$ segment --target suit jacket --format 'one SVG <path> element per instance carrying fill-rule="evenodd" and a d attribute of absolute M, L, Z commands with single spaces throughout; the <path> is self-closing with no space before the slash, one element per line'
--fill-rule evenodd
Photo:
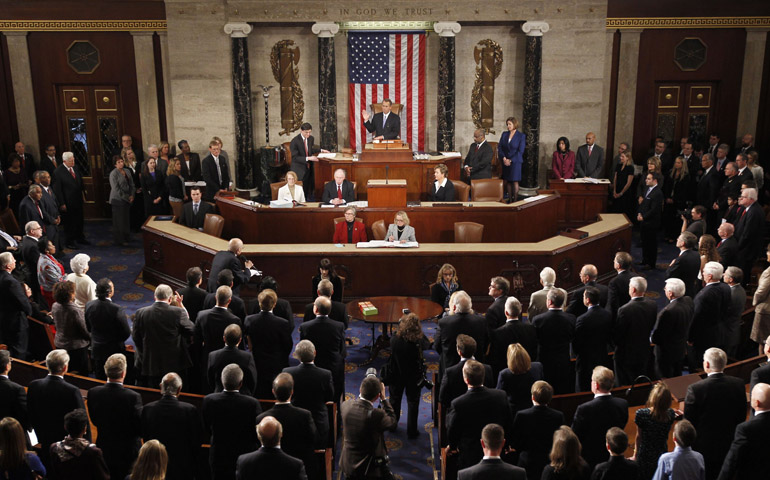
<path fill-rule="evenodd" d="M 257 397 L 262 398 L 270 398 L 273 379 L 285 368 L 289 366 L 289 357 L 293 344 L 289 325 L 286 320 L 266 311 L 257 314 L 248 316 L 244 323 L 244 336 L 248 336 L 250 349 L 254 357 L 258 374 L 257 389 Z"/>
<path fill-rule="evenodd" d="M 432 183 L 430 189 L 428 196 L 429 200 L 435 202 L 441 202 L 464 201 L 468 199 L 460 199 L 456 198 L 456 194 L 453 182 L 447 178 L 445 185 L 437 190 L 435 188 L 435 183 Z"/>
<path fill-rule="evenodd" d="M 201 167 L 201 162 L 199 154 L 191 152 L 190 154 L 190 162 L 189 169 L 183 153 L 180 153 L 176 158 L 181 162 L 181 175 L 188 181 L 193 181 L 197 182 L 202 180 Z"/>
<path fill-rule="evenodd" d="M 496 388 L 505 392 L 509 403 L 512 415 L 515 416 L 518 411 L 526 409 L 532 406 L 531 395 L 531 389 L 533 384 L 539 380 L 543 380 L 543 368 L 541 362 L 532 362 L 530 369 L 526 372 L 518 374 L 514 374 L 510 369 L 506 368 L 498 374 Z"/>
<path fill-rule="evenodd" d="M 490 350 L 487 360 L 492 367 L 495 376 L 502 370 L 507 368 L 507 349 L 510 344 L 517 343 L 521 344 L 525 349 L 532 359 L 537 358 L 537 350 L 538 346 L 537 333 L 534 327 L 531 323 L 524 323 L 519 319 L 507 321 L 501 326 L 490 332 Z"/>
<path fill-rule="evenodd" d="M 598 145 L 594 144 L 589 158 L 587 143 L 577 148 L 575 165 L 576 171 L 576 177 L 582 177 L 603 178 L 603 170 L 605 155 L 604 149 Z"/>
<path fill-rule="evenodd" d="M 112 301 L 96 299 L 87 303 L 85 309 L 85 317 L 86 325 L 91 335 L 91 339 L 94 356 L 106 358 L 113 353 L 123 353 L 125 349 L 125 341 L 130 337 L 131 333 L 125 313 L 122 307 Z"/>
<path fill-rule="evenodd" d="M 735 232 L 735 236 L 738 241 L 739 257 L 744 262 L 750 262 L 753 266 L 753 261 L 761 253 L 764 243 L 763 237 L 764 225 L 764 213 L 760 205 L 755 202 L 751 207 L 744 211 L 736 226 Z M 744 275 L 747 279 L 751 272 L 744 272 Z"/>
<path fill-rule="evenodd" d="M 574 337 L 576 320 L 574 316 L 559 309 L 551 310 L 550 309 L 531 320 L 537 332 L 539 345 L 538 360 L 543 364 L 545 380 L 549 382 L 557 392 L 564 393 L 565 389 L 569 390 L 569 374 L 568 376 L 570 357 L 570 343 Z"/>
<path fill-rule="evenodd" d="M 215 213 L 213 206 L 207 202 L 201 201 L 198 209 L 198 213 L 194 215 L 193 208 L 193 203 L 189 202 L 184 204 L 181 218 L 179 220 L 179 224 L 192 228 L 202 230 L 205 220 L 206 214 L 211 213 L 211 214 Z"/>
<path fill-rule="evenodd" d="M 468 389 L 466 393 L 452 401 L 451 407 L 447 413 L 447 434 L 450 448 L 459 448 L 458 468 L 462 469 L 477 464 L 484 455 L 479 441 L 482 429 L 490 423 L 495 423 L 503 427 L 505 434 L 505 438 L 510 438 L 513 421 L 505 393 L 501 390 L 491 389 L 482 386 Z"/>
<path fill-rule="evenodd" d="M 332 320 L 338 321 L 342 323 L 346 330 L 348 327 L 348 317 L 346 313 L 346 306 L 344 303 L 332 300 L 332 307 L 329 316 Z M 303 319 L 311 320 L 315 318 L 315 314 L 313 312 L 314 303 L 308 303 L 305 308 Z"/>
<path fill-rule="evenodd" d="M 229 364 L 234 363 L 240 367 L 243 373 L 243 383 L 240 389 L 241 394 L 249 396 L 253 396 L 256 391 L 257 372 L 253 357 L 250 353 L 233 346 L 226 346 L 221 349 L 213 351 L 209 353 L 207 374 L 208 386 L 216 393 L 223 391 L 223 386 L 221 380 L 221 374 L 224 368 Z"/>
<path fill-rule="evenodd" d="M 458 472 L 458 480 L 480 480 L 493 479 L 526 480 L 527 476 L 525 470 L 502 461 L 500 458 L 494 458 L 492 459 L 484 459 L 477 465 L 463 469 Z"/>
<path fill-rule="evenodd" d="M 675 258 L 673 262 L 666 270 L 666 278 L 676 278 L 680 279 L 684 282 L 686 290 L 685 295 L 691 298 L 694 297 L 697 278 L 700 271 L 700 256 L 696 250 L 688 249 L 683 251 Z"/>
<path fill-rule="evenodd" d="M 307 472 L 317 473 L 314 467 L 317 463 L 314 458 L 314 448 L 317 434 L 311 413 L 304 409 L 295 406 L 290 403 L 274 405 L 270 410 L 260 414 L 256 419 L 257 425 L 265 416 L 272 416 L 281 423 L 283 431 L 281 442 L 281 449 L 288 454 L 303 461 Z M 311 478 L 317 476 L 310 474 Z"/>
<path fill-rule="evenodd" d="M 240 319 L 239 325 L 247 317 L 245 302 L 239 297 L 233 296 L 227 310 Z M 202 309 L 210 309 L 216 306 L 216 293 L 207 293 L 203 302 Z"/>
<path fill-rule="evenodd" d="M 491 164 L 493 157 L 493 151 L 488 141 L 484 141 L 478 148 L 476 143 L 472 143 L 464 161 L 463 168 L 467 166 L 471 166 L 471 172 L 470 179 L 486 179 L 491 178 Z"/>
<path fill-rule="evenodd" d="M 52 177 L 56 167 L 62 163 L 61 158 L 57 156 L 54 157 L 56 164 L 46 155 L 42 155 L 40 161 L 40 170 L 44 170 L 48 172 Z"/>
<path fill-rule="evenodd" d="M 612 427 L 624 428 L 628 420 L 628 403 L 625 399 L 614 397 L 610 394 L 596 397 L 590 401 L 582 404 L 577 408 L 572 424 L 572 428 L 581 441 L 582 449 L 582 456 L 591 467 L 608 460 L 609 455 L 606 446 L 605 434 Z"/>
<path fill-rule="evenodd" d="M 208 369 L 207 361 L 210 353 L 216 350 L 222 349 L 225 345 L 223 337 L 225 329 L 232 324 L 236 324 L 242 327 L 242 323 L 240 319 L 225 308 L 215 307 L 210 309 L 200 311 L 195 321 L 194 327 L 193 342 L 197 354 L 201 361 L 201 371 L 205 376 Z"/>
<path fill-rule="evenodd" d="M 719 324 L 726 323 L 731 301 L 731 293 L 728 285 L 721 282 L 714 282 L 703 287 L 694 298 L 694 312 L 689 334 L 689 341 L 693 342 L 697 348 L 705 349 L 714 346 L 723 345 L 723 340 L 719 335 L 725 329 Z"/>
<path fill-rule="evenodd" d="M 304 138 L 301 133 L 293 138 L 290 143 L 291 165 L 291 171 L 296 173 L 299 181 L 306 182 L 310 177 L 311 168 L 308 167 L 307 157 L 312 156 L 321 151 L 319 147 L 315 147 L 314 143 L 315 139 L 312 135 L 307 138 L 307 153 L 305 149 Z"/>
<path fill-rule="evenodd" d="M 34 282 L 34 284 L 39 286 L 37 283 L 37 279 L 36 268 L 40 254 L 37 245 L 37 240 L 29 236 L 25 235 L 20 243 L 22 258 L 27 266 L 28 273 L 27 280 L 28 286 L 33 287 L 29 282 Z M 35 292 L 33 288 L 33 294 Z"/>
<path fill-rule="evenodd" d="M 489 307 L 484 315 L 487 322 L 488 327 L 490 331 L 494 330 L 503 325 L 506 321 L 505 308 L 505 304 L 507 300 L 507 296 L 502 295 L 497 297 Z"/>
<path fill-rule="evenodd" d="M 447 368 L 444 374 L 440 385 L 439 400 L 446 410 L 450 409 L 452 401 L 465 393 L 469 389 L 463 378 L 462 369 L 465 363 L 466 359 L 461 359 L 459 363 Z M 484 364 L 485 374 L 483 385 L 488 388 L 495 388 L 496 384 L 492 369 L 490 365 Z"/>
<path fill-rule="evenodd" d="M 79 389 L 58 376 L 49 375 L 43 378 L 30 382 L 27 393 L 27 401 L 30 423 L 37 435 L 43 452 L 47 452 L 52 443 L 62 440 L 67 434 L 64 428 L 64 416 L 73 410 L 86 407 Z M 87 435 L 90 440 L 90 429 L 87 429 Z"/>
<path fill-rule="evenodd" d="M 594 366 L 605 364 L 607 357 L 607 347 L 612 341 L 612 314 L 608 311 L 599 306 L 594 306 L 576 319 L 575 333 L 572 345 L 576 358 L 576 370 L 580 381 L 582 377 L 581 389 L 590 389 L 590 379 Z M 587 377 L 588 385 L 584 384 Z"/>
<path fill-rule="evenodd" d="M 714 165 L 710 170 L 701 177 L 697 184 L 696 191 L 696 204 L 705 206 L 706 208 L 711 209 L 712 205 L 717 201 L 721 184 L 721 176 Z"/>
<path fill-rule="evenodd" d="M 21 201 L 19 205 L 19 215 L 20 227 L 31 221 L 36 221 L 45 227 L 46 226 L 53 223 L 53 219 L 48 218 L 50 223 L 46 221 L 47 219 L 45 215 L 40 215 L 43 211 L 43 206 L 42 201 L 38 203 L 40 209 L 39 211 L 34 201 L 27 195 Z"/>
<path fill-rule="evenodd" d="M 292 404 L 300 408 L 310 411 L 315 423 L 318 441 L 317 445 L 323 448 L 327 446 L 327 439 L 329 428 L 328 410 L 325 403 L 334 400 L 334 390 L 331 372 L 314 364 L 301 363 L 300 365 L 286 368 L 282 371 L 292 375 L 294 382 L 294 392 L 292 398 Z"/>
<path fill-rule="evenodd" d="M 755 314 L 760 313 L 766 315 L 770 313 L 770 296 L 767 294 L 770 293 L 770 268 L 763 271 L 758 280 L 758 284 L 752 300 L 752 303 L 755 308 Z"/>
<path fill-rule="evenodd" d="M 224 156 L 220 153 L 218 160 L 220 167 L 221 181 L 217 169 L 216 163 L 213 156 L 209 154 L 202 160 L 201 169 L 202 178 L 206 185 L 205 191 L 202 198 L 207 201 L 213 201 L 216 193 L 220 190 L 226 190 L 229 186 L 231 179 L 229 172 L 229 166 Z"/>
<path fill-rule="evenodd" d="M 721 263 L 725 269 L 728 267 L 737 265 L 739 257 L 739 251 L 738 242 L 734 235 L 726 239 L 721 240 L 717 247 L 717 251 L 719 254 L 721 259 Z"/>
<path fill-rule="evenodd" d="M 685 354 L 687 346 L 687 341 L 694 310 L 693 300 L 688 297 L 684 296 L 672 301 L 659 312 L 651 334 L 651 340 L 655 345 L 654 351 L 657 364 L 667 366 L 671 365 L 675 366 L 680 365 Z"/>
<path fill-rule="evenodd" d="M 763 413 L 748 421 L 742 423 L 736 427 L 734 438 L 719 475 L 718 480 L 729 480 L 734 477 L 740 479 L 761 478 L 767 474 L 767 470 L 770 465 L 770 459 L 767 454 L 770 443 L 768 439 L 768 432 L 770 432 L 770 417 L 767 413 Z"/>
<path fill-rule="evenodd" d="M 53 188 L 49 186 L 47 190 L 43 185 L 40 184 L 43 194 L 41 200 L 43 205 L 44 217 L 55 219 L 60 216 L 59 205 L 59 201 L 55 195 Z M 46 235 L 51 236 L 52 232 L 48 231 L 47 230 Z"/>
<path fill-rule="evenodd" d="M 618 364 L 638 366 L 646 366 L 650 347 L 650 335 L 657 318 L 657 305 L 654 300 L 643 297 L 636 297 L 640 299 L 633 299 L 619 309 L 617 319 L 613 333 L 613 339 L 616 346 L 615 351 L 615 359 Z M 639 371 L 639 375 L 647 372 Z"/>
<path fill-rule="evenodd" d="M 10 417 L 14 418 L 21 424 L 25 431 L 31 428 L 29 422 L 27 404 L 27 395 L 24 387 L 10 380 L 8 377 L 0 375 L 0 418 Z"/>
<path fill-rule="evenodd" d="M 723 344 L 731 354 L 740 342 L 740 333 L 742 320 L 742 316 L 746 303 L 747 296 L 745 290 L 740 283 L 734 286 L 730 286 L 731 298 L 729 305 L 727 320 L 719 323 L 721 332 L 719 336 L 723 338 Z"/>
<path fill-rule="evenodd" d="M 203 399 L 202 412 L 206 436 L 210 438 L 209 464 L 212 472 L 212 478 L 217 479 L 233 478 L 235 474 L 236 463 L 239 456 L 256 450 L 258 443 L 256 432 L 256 427 L 258 423 L 257 417 L 261 412 L 260 404 L 255 398 L 236 392 L 227 392 L 209 394 Z"/>
<path fill-rule="evenodd" d="M 384 114 L 381 112 L 373 115 L 369 121 L 364 122 L 364 126 L 368 132 L 372 133 L 376 136 L 383 136 L 385 140 L 391 140 L 399 138 L 401 132 L 400 123 L 400 117 L 392 112 L 388 115 L 387 120 L 383 121 Z"/>
<path fill-rule="evenodd" d="M 133 177 L 131 173 L 128 169 L 124 169 L 125 175 L 121 174 L 121 171 L 116 168 L 110 172 L 109 176 L 110 188 L 111 186 L 109 200 L 111 204 L 115 200 L 122 200 L 129 203 L 129 198 L 135 196 L 135 189 L 136 187 L 133 182 Z"/>
<path fill-rule="evenodd" d="M 416 242 L 415 231 L 414 227 L 407 225 L 405 226 L 400 239 L 399 240 L 397 226 L 394 224 L 389 224 L 387 232 L 385 238 L 387 240 L 392 236 L 394 237 L 394 241 L 398 242 L 401 240 L 405 240 L 409 242 Z"/>
<path fill-rule="evenodd" d="M 139 309 L 135 314 L 133 324 L 133 337 L 136 348 L 136 367 L 142 375 L 151 376 L 162 376 L 169 372 L 180 372 L 186 370 L 192 363 L 187 347 L 194 330 L 194 326 L 190 320 L 185 309 L 172 306 L 164 302 L 155 302 L 153 305 Z"/>
<path fill-rule="evenodd" d="M 485 363 L 485 354 L 489 340 L 489 333 L 486 321 L 481 315 L 464 313 L 460 313 L 439 319 L 434 343 L 436 350 L 440 355 L 440 361 L 441 373 L 449 367 L 459 363 L 460 358 L 457 352 L 456 339 L 459 334 L 466 334 L 475 339 L 477 345 L 475 358 L 480 362 Z"/>
<path fill-rule="evenodd" d="M 398 423 L 392 407 L 388 400 L 380 400 L 380 408 L 374 408 L 372 403 L 360 398 L 354 398 L 343 403 L 341 407 L 341 414 L 344 438 L 340 462 L 340 469 L 345 473 L 346 477 L 351 477 L 354 473 L 363 474 L 370 456 L 381 457 L 386 455 L 387 451 L 384 440 L 384 431 L 394 431 Z"/>
<path fill-rule="evenodd" d="M 168 193 L 166 189 L 165 172 L 157 168 L 154 177 L 149 173 L 140 173 L 140 185 L 143 192 L 143 199 L 146 215 L 157 215 L 167 213 L 165 204 L 168 199 Z M 153 203 L 159 196 L 162 200 L 158 203 Z"/>
<path fill-rule="evenodd" d="M 170 395 L 163 395 L 160 400 L 145 405 L 142 411 L 141 419 L 142 437 L 145 442 L 151 439 L 158 439 L 166 448 L 169 458 L 166 479 L 171 480 L 187 480 L 195 478 L 196 466 L 196 460 L 202 441 L 202 426 L 200 414 L 196 408 L 191 404 L 179 401 L 177 397 Z M 240 422 L 244 421 L 247 417 L 241 417 Z"/>
<path fill-rule="evenodd" d="M 754 386 L 758 383 L 766 383 L 770 384 L 770 362 L 765 362 L 751 372 L 750 381 L 750 385 L 749 392 L 753 391 Z M 753 415 L 753 408 L 752 410 L 752 417 Z"/>
<path fill-rule="evenodd" d="M 83 196 L 84 188 L 81 174 L 77 166 L 72 167 L 77 178 L 73 178 L 66 166 L 62 163 L 56 169 L 52 177 L 52 186 L 57 200 L 60 206 L 66 205 L 68 213 L 79 212 L 83 207 Z"/>
<path fill-rule="evenodd" d="M 183 297 L 183 304 L 188 312 L 189 317 L 192 319 L 197 319 L 198 313 L 205 308 L 204 306 L 204 302 L 208 294 L 207 291 L 198 287 L 192 287 L 188 286 L 179 290 L 180 295 Z"/>
<path fill-rule="evenodd" d="M 330 203 L 332 199 L 338 198 L 336 182 L 333 180 L 326 183 L 324 186 L 321 203 Z M 353 183 L 345 179 L 342 184 L 342 197 L 345 202 L 348 203 L 355 201 L 356 195 L 353 185 Z"/>
<path fill-rule="evenodd" d="M 530 302 L 527 309 L 528 318 L 530 322 L 538 315 L 547 311 L 547 295 L 550 290 L 558 287 L 548 286 L 534 292 L 530 296 Z M 565 300 L 561 306 L 561 308 L 566 307 L 568 295 L 565 289 L 559 289 L 563 291 Z"/>
<path fill-rule="evenodd" d="M 237 460 L 235 476 L 236 480 L 249 480 L 257 478 L 280 478 L 286 480 L 307 480 L 306 470 L 302 460 L 293 457 L 284 452 L 279 448 L 273 448 L 261 447 L 257 451 L 239 456 Z"/>
<path fill-rule="evenodd" d="M 90 419 L 98 430 L 97 445 L 104 453 L 104 457 L 111 474 L 111 478 L 123 478 L 130 473 L 133 463 L 136 459 L 140 448 L 142 399 L 138 393 L 118 383 L 109 382 L 104 385 L 92 388 L 88 392 L 88 405 Z"/>
<path fill-rule="evenodd" d="M 348 240 L 347 221 L 343 221 L 335 224 L 335 232 L 333 238 L 333 243 L 338 244 L 347 244 Z M 366 228 L 363 222 L 353 221 L 352 244 L 355 244 L 359 242 L 367 242 Z"/>
<path fill-rule="evenodd" d="M 526 469 L 529 479 L 539 479 L 543 469 L 549 462 L 549 457 L 552 445 L 553 433 L 565 422 L 563 413 L 543 405 L 536 405 L 528 409 L 519 411 L 515 416 L 512 429 L 513 435 L 508 443 L 519 452 L 519 458 L 518 465 Z"/>
<path fill-rule="evenodd" d="M 651 192 L 645 196 L 647 189 L 643 190 L 643 195 L 644 199 L 638 208 L 638 212 L 642 215 L 641 227 L 649 229 L 656 229 L 660 228 L 661 224 L 663 200 L 664 200 L 661 185 L 658 185 L 653 188 Z"/>
<path fill-rule="evenodd" d="M 242 284 L 248 283 L 250 277 L 250 273 L 244 269 L 242 264 L 235 254 L 229 251 L 218 251 L 215 255 L 212 261 L 211 267 L 208 279 L 208 292 L 215 293 L 218 286 L 217 281 L 218 274 L 225 269 L 230 269 L 233 274 L 233 295 L 237 296 Z"/>
<path fill-rule="evenodd" d="M 12 351 L 12 355 L 17 355 L 13 350 L 17 345 L 11 346 L 9 340 L 16 337 L 19 333 L 27 329 L 27 321 L 26 316 L 32 313 L 31 306 L 27 298 L 20 282 L 9 273 L 4 270 L 0 272 L 0 305 L 3 305 L 0 309 L 0 338 L 4 338 L 4 342 L 9 344 Z"/>
<path fill-rule="evenodd" d="M 608 480 L 621 478 L 625 480 L 637 480 L 641 479 L 641 472 L 639 464 L 637 462 L 627 459 L 621 456 L 611 456 L 607 462 L 601 463 L 596 466 L 590 480 Z"/>
<path fill-rule="evenodd" d="M 746 419 L 746 398 L 744 381 L 736 377 L 728 376 L 721 373 L 716 373 L 689 386 L 685 399 L 684 417 L 692 423 L 698 433 L 693 449 L 703 454 L 707 472 L 714 475 L 719 471 L 731 444 L 736 426 Z"/>
<path fill-rule="evenodd" d="M 304 322 L 299 326 L 300 339 L 310 340 L 316 348 L 317 355 L 314 362 L 320 367 L 329 370 L 332 374 L 336 388 L 344 385 L 344 360 L 346 356 L 345 333 L 343 325 L 324 316 L 320 316 L 308 322 Z"/>
<path fill-rule="evenodd" d="M 576 317 L 576 318 L 585 313 L 586 313 L 587 309 L 583 302 L 583 298 L 586 287 L 590 286 L 598 289 L 600 294 L 600 298 L 599 307 L 604 308 L 607 306 L 609 289 L 606 285 L 596 283 L 595 281 L 590 281 L 583 285 L 573 292 L 571 296 L 571 300 L 566 311 Z"/>

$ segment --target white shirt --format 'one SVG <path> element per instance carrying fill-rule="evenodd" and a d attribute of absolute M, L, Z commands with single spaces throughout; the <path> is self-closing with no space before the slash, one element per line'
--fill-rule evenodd
<path fill-rule="evenodd" d="M 442 183 L 438 184 L 440 183 L 437 181 L 434 182 L 435 192 L 436 192 L 441 188 L 445 186 L 448 180 L 446 177 L 445 177 L 442 182 Z"/>

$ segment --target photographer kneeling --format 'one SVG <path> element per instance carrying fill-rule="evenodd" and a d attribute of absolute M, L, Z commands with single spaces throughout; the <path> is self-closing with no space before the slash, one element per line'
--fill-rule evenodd
<path fill-rule="evenodd" d="M 681 215 L 682 221 L 682 226 L 681 231 L 682 233 L 686 231 L 693 233 L 698 238 L 705 234 L 707 225 L 706 224 L 705 217 L 707 213 L 707 209 L 700 205 L 692 206 L 690 217 L 683 214 Z"/>
<path fill-rule="evenodd" d="M 341 407 L 344 439 L 340 462 L 340 467 L 347 480 L 379 479 L 384 480 L 392 479 L 393 475 L 389 468 L 383 431 L 396 429 L 397 423 L 395 413 L 385 395 L 385 386 L 376 376 L 376 370 L 370 369 L 361 384 L 359 398 L 345 401 Z M 374 401 L 380 399 L 380 408 L 374 408 Z"/>

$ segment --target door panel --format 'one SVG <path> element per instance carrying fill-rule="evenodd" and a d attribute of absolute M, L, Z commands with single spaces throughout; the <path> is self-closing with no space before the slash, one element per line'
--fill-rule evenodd
<path fill-rule="evenodd" d="M 657 98 L 655 120 L 655 131 L 657 136 L 661 136 L 676 154 L 679 148 L 679 138 L 687 136 L 695 144 L 705 145 L 710 131 L 713 127 L 712 124 L 716 102 L 716 83 L 703 82 L 674 84 L 668 82 L 657 84 Z"/>

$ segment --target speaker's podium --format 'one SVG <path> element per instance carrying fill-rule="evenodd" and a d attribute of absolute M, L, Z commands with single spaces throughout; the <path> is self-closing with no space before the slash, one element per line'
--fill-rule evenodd
<path fill-rule="evenodd" d="M 413 160 L 413 154 L 411 146 L 399 140 L 379 140 L 365 145 L 360 157 L 359 161 L 364 162 L 400 162 Z"/>
<path fill-rule="evenodd" d="M 367 183 L 367 191 L 368 207 L 379 208 L 405 208 L 407 204 L 407 181 L 404 179 L 393 179 L 389 180 L 381 179 L 370 179 Z"/>

